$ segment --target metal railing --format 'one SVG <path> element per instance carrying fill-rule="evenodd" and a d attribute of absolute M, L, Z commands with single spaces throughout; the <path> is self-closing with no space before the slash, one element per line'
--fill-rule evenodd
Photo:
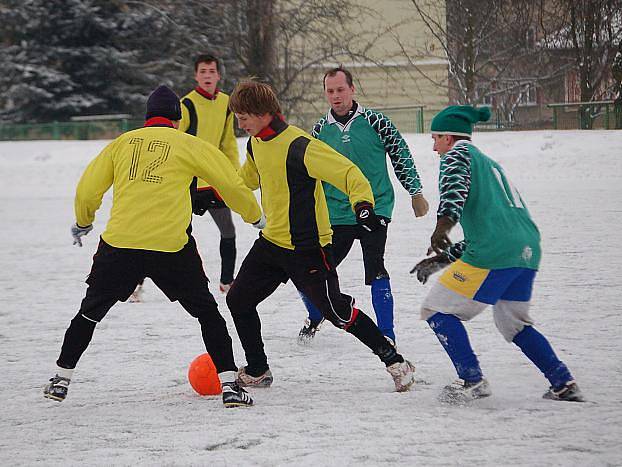
<path fill-rule="evenodd" d="M 612 100 L 605 101 L 562 103 L 555 103 L 538 106 L 539 111 L 533 115 L 525 115 L 515 122 L 504 122 L 499 113 L 493 110 L 493 115 L 490 122 L 477 124 L 477 130 L 484 131 L 535 129 L 593 129 L 600 128 L 607 129 L 622 128 L 622 102 L 617 104 Z M 144 119 L 121 118 L 117 119 L 104 119 L 105 115 L 83 121 L 12 124 L 0 124 L 0 140 L 70 140 L 113 139 L 120 134 L 143 125 Z M 402 105 L 404 106 L 378 107 L 373 108 L 388 116 L 402 133 L 423 133 L 428 131 L 432 116 L 435 112 L 428 109 L 423 105 Z M 290 122 L 307 130 L 320 116 L 315 114 L 299 114 Z"/>
<path fill-rule="evenodd" d="M 145 121 L 141 119 L 123 119 L 119 120 L 105 120 L 83 121 L 40 123 L 10 124 L 0 124 L 0 140 L 78 140 L 101 139 L 112 139 L 122 133 L 142 126 Z"/>
<path fill-rule="evenodd" d="M 622 128 L 622 103 L 617 104 L 612 100 L 601 101 L 547 104 L 547 107 L 553 109 L 553 129 L 593 129 L 597 128 L 608 129 Z"/>
<path fill-rule="evenodd" d="M 401 133 L 424 133 L 426 130 L 426 121 L 424 117 L 424 105 L 404 105 L 400 106 L 381 107 L 371 106 L 369 107 L 384 114 L 391 119 L 391 120 Z M 323 115 L 321 112 L 299 112 L 289 116 L 288 122 L 300 127 L 306 131 L 310 131 L 314 123 L 318 121 Z"/>

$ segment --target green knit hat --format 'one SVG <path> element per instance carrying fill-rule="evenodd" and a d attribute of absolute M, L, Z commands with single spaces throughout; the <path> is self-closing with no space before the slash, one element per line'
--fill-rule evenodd
<path fill-rule="evenodd" d="M 431 133 L 444 134 L 463 136 L 471 136 L 473 124 L 490 120 L 491 113 L 488 107 L 477 108 L 467 105 L 462 105 L 458 106 L 449 106 L 437 114 L 433 119 L 431 125 Z"/>

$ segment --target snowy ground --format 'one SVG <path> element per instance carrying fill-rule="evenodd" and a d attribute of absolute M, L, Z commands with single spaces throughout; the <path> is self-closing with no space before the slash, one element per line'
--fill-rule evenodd
<path fill-rule="evenodd" d="M 485 152 L 500 161 L 525 198 L 543 234 L 544 256 L 535 291 L 532 315 L 576 376 L 590 402 L 583 404 L 557 403 L 540 399 L 547 385 L 537 370 L 497 333 L 489 311 L 469 324 L 472 340 L 495 394 L 468 407 L 443 406 L 436 399 L 439 389 L 455 377 L 449 361 L 426 324 L 418 320 L 418 308 L 429 286 L 421 286 L 407 272 L 425 252 L 434 216 L 415 221 L 405 192 L 400 187 L 386 255 L 396 302 L 396 327 L 400 351 L 416 364 L 419 377 L 430 383 L 405 394 L 394 394 L 391 380 L 376 357 L 352 337 L 325 325 L 312 346 L 300 347 L 295 338 L 305 315 L 292 285 L 283 286 L 260 307 L 265 341 L 276 383 L 270 389 L 252 391 L 257 405 L 250 409 L 224 410 L 219 397 L 199 397 L 186 380 L 187 364 L 203 350 L 198 324 L 148 282 L 145 304 L 118 304 L 100 325 L 75 374 L 67 400 L 61 404 L 42 398 L 42 387 L 51 374 L 66 327 L 76 311 L 86 287 L 84 281 L 110 206 L 109 196 L 83 249 L 72 247 L 70 235 L 74 188 L 82 169 L 106 142 L 38 142 L 0 143 L 0 212 L 3 247 L 0 251 L 0 361 L 2 365 L 0 445 L 1 465 L 287 465 L 622 465 L 621 292 L 622 132 L 561 132 L 477 133 L 475 140 Z M 432 207 L 437 204 L 437 163 L 427 134 L 409 137 Z M 342 289 L 355 296 L 360 306 L 372 314 L 368 289 L 363 284 L 362 259 L 357 248 L 340 268 Z M 209 276 L 218 280 L 218 232 L 208 217 L 195 219 L 195 232 Z M 243 257 L 257 233 L 237 218 L 239 258 Z M 243 355 L 222 295 L 218 295 L 241 364 Z"/>

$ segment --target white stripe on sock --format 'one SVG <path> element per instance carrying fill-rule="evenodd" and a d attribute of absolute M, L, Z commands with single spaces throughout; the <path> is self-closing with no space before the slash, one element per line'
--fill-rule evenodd
<path fill-rule="evenodd" d="M 56 374 L 61 377 L 71 380 L 74 370 L 75 369 L 68 369 L 60 367 L 57 364 L 56 370 Z"/>
<path fill-rule="evenodd" d="M 237 374 L 235 371 L 225 371 L 218 374 L 219 379 L 221 383 L 221 384 L 233 382 L 236 380 Z"/>
<path fill-rule="evenodd" d="M 87 320 L 97 324 L 99 322 L 94 320 L 90 318 L 89 318 L 83 314 L 81 314 L 82 317 Z"/>

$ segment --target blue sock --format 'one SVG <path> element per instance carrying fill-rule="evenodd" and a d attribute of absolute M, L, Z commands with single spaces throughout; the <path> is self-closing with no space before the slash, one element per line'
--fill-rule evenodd
<path fill-rule="evenodd" d="M 483 377 L 477 358 L 470 344 L 466 330 L 463 324 L 456 316 L 440 313 L 436 313 L 426 321 L 434 332 L 450 358 L 460 378 L 467 382 L 475 382 L 480 381 Z"/>
<path fill-rule="evenodd" d="M 391 290 L 390 281 L 388 277 L 378 278 L 373 280 L 371 286 L 372 304 L 376 315 L 378 328 L 379 328 L 383 335 L 395 341 L 395 337 L 393 321 L 393 316 L 394 302 Z"/>
<path fill-rule="evenodd" d="M 540 370 L 549 381 L 551 385 L 554 389 L 561 389 L 565 384 L 573 379 L 571 374 L 565 364 L 559 360 L 547 339 L 531 326 L 526 326 L 514 337 L 513 341 L 522 351 Z"/>
<path fill-rule="evenodd" d="M 323 316 L 320 311 L 303 293 L 299 291 L 299 294 L 308 312 L 308 316 L 311 321 L 317 323 L 323 320 Z"/>

